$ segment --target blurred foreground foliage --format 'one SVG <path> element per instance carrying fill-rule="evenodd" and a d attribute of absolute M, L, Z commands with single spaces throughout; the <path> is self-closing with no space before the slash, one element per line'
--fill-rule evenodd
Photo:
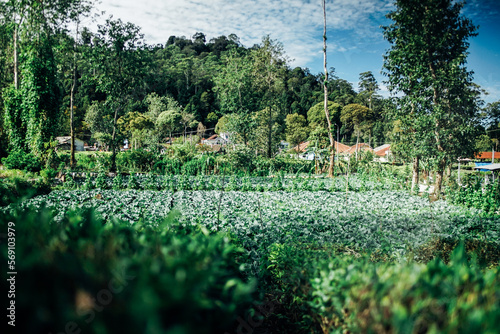
<path fill-rule="evenodd" d="M 177 213 L 173 212 L 165 219 L 154 225 L 138 222 L 133 225 L 115 220 L 105 221 L 99 218 L 91 211 L 78 211 L 68 212 L 60 223 L 53 223 L 51 214 L 47 210 L 36 213 L 26 209 L 9 216 L 5 215 L 0 218 L 1 231 L 8 231 L 8 225 L 15 224 L 16 316 L 16 331 L 24 333 L 58 333 L 62 332 L 103 333 L 220 333 L 231 329 L 238 316 L 251 307 L 255 283 L 251 280 L 245 280 L 240 269 L 240 260 L 243 255 L 242 250 L 232 244 L 227 234 L 211 234 L 202 227 L 184 227 L 177 222 Z M 1 262 L 8 263 L 7 244 L 2 239 Z M 8 290 L 6 279 L 2 279 L 2 289 Z"/>

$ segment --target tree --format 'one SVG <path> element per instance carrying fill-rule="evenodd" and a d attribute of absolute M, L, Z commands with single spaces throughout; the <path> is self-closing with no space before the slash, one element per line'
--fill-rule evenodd
<path fill-rule="evenodd" d="M 356 142 L 356 148 L 359 143 L 359 139 L 361 132 L 366 130 L 370 130 L 373 125 L 373 111 L 367 107 L 357 104 L 350 104 L 342 108 L 341 114 L 340 118 L 343 124 L 350 128 L 353 128 L 357 139 Z M 358 150 L 356 149 L 356 161 L 359 154 L 357 154 Z"/>
<path fill-rule="evenodd" d="M 111 171 L 116 171 L 116 149 L 121 140 L 117 122 L 120 117 L 126 113 L 127 109 L 132 107 L 133 101 L 140 98 L 141 80 L 145 74 L 141 66 L 143 62 L 141 50 L 144 44 L 142 35 L 139 28 L 131 23 L 124 23 L 120 20 L 114 21 L 108 18 L 105 25 L 100 25 L 98 31 L 93 40 L 94 44 L 88 55 L 92 62 L 93 70 L 88 79 L 95 82 L 97 91 L 105 94 L 104 106 L 102 110 L 108 112 L 112 122 L 112 134 L 107 139 L 112 151 L 111 160 Z"/>
<path fill-rule="evenodd" d="M 372 106 L 372 102 L 373 95 L 377 92 L 378 88 L 378 84 L 376 80 L 371 71 L 360 73 L 359 82 L 359 95 L 361 95 L 365 101 L 365 106 L 373 110 Z"/>
<path fill-rule="evenodd" d="M 170 140 L 172 140 L 172 133 L 180 129 L 181 121 L 181 114 L 178 110 L 174 109 L 169 109 L 162 112 L 158 117 L 156 121 L 156 125 L 161 134 L 163 134 L 163 131 L 169 135 Z"/>
<path fill-rule="evenodd" d="M 307 125 L 307 122 L 304 116 L 294 113 L 296 114 L 290 114 L 286 116 L 286 139 L 290 144 L 293 148 L 302 142 L 307 139 L 309 129 Z M 297 149 L 297 155 L 299 152 Z"/>
<path fill-rule="evenodd" d="M 54 36 L 62 31 L 66 24 L 79 13 L 89 10 L 89 2 L 77 0 L 36 1 L 32 0 L 26 1 L 10 0 L 2 3 L 1 8 L 4 27 L 12 34 L 11 42 L 13 82 L 12 86 L 4 91 L 3 97 L 5 109 L 4 119 L 5 127 L 9 129 L 10 150 L 30 152 L 39 157 L 44 149 L 45 143 L 51 140 L 56 135 L 58 127 L 60 99 L 61 95 L 57 79 L 57 65 L 54 51 L 57 42 Z"/>
<path fill-rule="evenodd" d="M 495 102 L 486 104 L 488 105 L 483 109 L 485 119 L 485 123 L 487 127 L 487 132 L 492 141 L 495 145 L 495 149 L 498 150 L 498 146 L 500 142 L 499 137 L 500 139 L 500 101 Z"/>
<path fill-rule="evenodd" d="M 185 109 L 180 113 L 180 123 L 181 123 L 183 127 L 184 141 L 186 141 L 187 128 L 191 128 L 197 126 L 198 122 L 195 118 L 194 114 L 190 113 Z"/>
<path fill-rule="evenodd" d="M 321 127 L 328 131 L 328 123 L 325 117 L 324 108 L 323 102 L 319 102 L 310 108 L 307 112 L 307 120 L 312 130 L 317 127 Z M 328 108 L 330 119 L 330 123 L 335 125 L 339 127 L 341 123 L 340 118 L 342 108 L 339 104 L 328 100 Z"/>
<path fill-rule="evenodd" d="M 149 143 L 149 144 L 158 145 L 157 136 L 154 135 L 155 125 L 154 121 L 149 118 L 148 115 L 144 114 L 135 111 L 133 112 L 129 112 L 123 116 L 118 119 L 117 124 L 120 131 L 119 132 L 125 136 L 131 136 L 130 144 L 134 144 L 134 148 L 137 148 L 138 142 Z"/>
<path fill-rule="evenodd" d="M 396 0 L 396 9 L 387 16 L 394 21 L 391 25 L 383 27 L 385 38 L 393 45 L 384 57 L 384 68 L 389 79 L 388 88 L 393 94 L 402 93 L 402 97 L 398 98 L 398 107 L 395 112 L 394 119 L 400 119 L 404 135 L 399 139 L 408 141 L 400 146 L 407 156 L 413 158 L 413 188 L 418 181 L 418 163 L 421 156 L 431 157 L 436 173 L 436 195 L 440 195 L 442 180 L 445 168 L 459 157 L 472 156 L 477 132 L 477 113 L 479 102 L 479 92 L 472 82 L 472 73 L 465 68 L 469 38 L 476 35 L 476 28 L 471 21 L 460 14 L 463 3 L 450 0 Z"/>
<path fill-rule="evenodd" d="M 327 59 L 327 46 L 326 42 L 327 38 L 326 33 L 326 2 L 327 1 L 323 0 L 322 3 L 324 23 L 323 40 L 324 66 L 324 72 L 325 74 L 323 86 L 324 88 L 324 110 L 325 116 L 328 126 L 328 135 L 330 143 L 330 156 L 328 173 L 328 177 L 333 177 L 334 165 L 335 147 L 335 143 L 333 135 L 332 123 L 331 123 L 328 105 L 328 91 L 327 84 L 328 80 Z"/>
<path fill-rule="evenodd" d="M 222 114 L 233 114 L 237 115 L 241 122 L 235 122 L 231 130 L 241 137 L 244 144 L 248 143 L 248 137 L 251 130 L 250 125 L 251 124 L 250 117 L 251 113 L 258 110 L 258 97 L 253 88 L 252 78 L 253 66 L 253 61 L 251 55 L 235 48 L 232 48 L 222 55 L 218 73 L 214 78 L 214 89 L 218 98 Z"/>
<path fill-rule="evenodd" d="M 285 95 L 283 80 L 287 64 L 287 59 L 284 53 L 283 45 L 267 36 L 265 36 L 259 48 L 254 49 L 252 53 L 254 62 L 252 77 L 253 79 L 253 88 L 261 94 L 260 104 L 261 112 L 266 112 L 265 118 L 267 121 L 267 125 L 265 133 L 267 137 L 266 154 L 268 158 L 272 157 L 274 152 L 273 148 L 277 147 L 275 143 L 276 124 L 283 124 L 282 120 L 284 116 L 283 100 L 282 99 Z"/>

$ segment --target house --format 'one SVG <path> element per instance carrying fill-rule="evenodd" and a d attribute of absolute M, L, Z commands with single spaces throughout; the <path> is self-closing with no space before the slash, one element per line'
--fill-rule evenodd
<path fill-rule="evenodd" d="M 58 142 L 56 149 L 59 150 L 71 150 L 71 136 L 63 136 L 59 137 L 55 137 Z M 85 143 L 81 140 L 75 137 L 74 139 L 75 151 L 84 151 L 84 149 Z"/>
<path fill-rule="evenodd" d="M 352 146 L 347 150 L 343 152 L 343 153 L 351 155 L 351 154 L 355 154 L 357 152 L 365 151 L 369 151 L 373 152 L 374 151 L 368 144 L 364 143 L 359 143 Z"/>
<path fill-rule="evenodd" d="M 337 142 L 335 142 L 335 148 L 336 152 L 340 154 L 344 153 L 350 149 L 351 148 L 347 145 Z"/>
<path fill-rule="evenodd" d="M 350 147 L 346 145 L 336 141 L 334 142 L 336 153 L 342 153 L 348 150 Z M 308 141 L 304 142 L 303 142 L 293 148 L 293 151 L 298 152 L 305 152 L 309 146 L 310 142 Z"/>
<path fill-rule="evenodd" d="M 389 144 L 384 144 L 373 149 L 373 153 L 375 154 L 375 159 L 381 162 L 387 162 L 389 161 L 389 157 L 391 153 L 390 149 L 391 145 Z"/>
<path fill-rule="evenodd" d="M 494 153 L 494 159 L 500 159 L 500 152 L 494 152 L 490 151 L 488 152 L 477 152 L 479 153 L 475 154 L 475 158 L 481 160 L 487 160 L 491 161 Z"/>
<path fill-rule="evenodd" d="M 202 139 L 201 142 L 201 144 L 207 145 L 212 147 L 215 145 L 224 145 L 228 143 L 228 138 L 227 136 L 223 136 L 223 134 L 219 135 L 217 134 L 215 134 L 210 137 L 206 139 Z"/>
<path fill-rule="evenodd" d="M 310 142 L 308 141 L 304 142 L 302 142 L 298 145 L 294 147 L 293 146 L 293 151 L 298 153 L 305 152 L 307 148 L 308 147 Z"/>
<path fill-rule="evenodd" d="M 308 151 L 309 146 L 311 143 L 310 141 L 306 141 L 301 143 L 293 148 L 292 150 L 299 153 L 302 153 L 299 157 L 306 160 L 314 160 L 314 159 L 315 154 L 309 149 Z M 336 152 L 336 154 L 341 154 L 345 152 L 350 149 L 350 147 L 346 145 L 336 141 L 334 141 L 335 148 Z"/>

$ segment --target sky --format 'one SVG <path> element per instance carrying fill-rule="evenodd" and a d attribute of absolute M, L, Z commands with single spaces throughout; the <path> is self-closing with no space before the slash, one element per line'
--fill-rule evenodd
<path fill-rule="evenodd" d="M 299 66 L 310 70 L 314 75 L 323 72 L 323 14 L 320 0 L 116 0 L 102 0 L 95 7 L 100 11 L 104 11 L 103 20 L 111 15 L 116 19 L 133 23 L 140 27 L 148 44 L 165 44 L 171 35 L 190 37 L 197 32 L 202 32 L 207 36 L 207 40 L 223 35 L 236 34 L 244 46 L 250 47 L 261 42 L 263 37 L 267 35 L 283 44 L 286 54 L 289 58 L 291 67 Z M 383 56 L 390 47 L 389 43 L 384 40 L 380 26 L 391 24 L 385 15 L 393 9 L 393 0 L 327 0 L 327 50 L 328 68 L 334 67 L 336 76 L 351 82 L 357 90 L 360 72 L 372 71 L 381 88 L 380 95 L 389 96 L 384 84 L 386 77 L 382 75 Z M 463 12 L 475 25 L 479 25 L 478 36 L 470 39 L 470 44 L 467 69 L 474 72 L 474 81 L 490 94 L 482 96 L 486 103 L 500 101 L 500 9 L 500 0 L 468 0 Z"/>

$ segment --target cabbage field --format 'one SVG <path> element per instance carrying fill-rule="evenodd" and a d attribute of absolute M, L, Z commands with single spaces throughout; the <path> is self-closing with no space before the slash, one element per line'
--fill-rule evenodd
<path fill-rule="evenodd" d="M 67 181 L 52 192 L 1 208 L 2 216 L 19 226 L 19 252 L 33 260 L 18 269 L 26 277 L 44 277 L 40 287 L 55 294 L 68 310 L 63 312 L 55 306 L 48 311 L 43 306 L 48 297 L 38 298 L 42 292 L 25 287 L 26 300 L 35 300 L 25 311 L 32 316 L 29 331 L 40 326 L 55 331 L 71 320 L 90 333 L 114 333 L 114 325 L 124 333 L 140 331 L 149 323 L 151 333 L 247 333 L 253 330 L 272 333 L 392 332 L 397 333 L 436 332 L 463 333 L 472 331 L 493 333 L 500 320 L 500 216 L 477 209 L 451 204 L 444 200 L 431 201 L 429 197 L 410 195 L 403 185 L 394 178 L 358 177 L 329 179 L 291 178 L 154 176 L 146 175 L 110 179 L 101 176 Z M 118 266 L 136 277 L 110 304 L 97 314 L 96 321 L 87 322 L 85 316 L 96 302 L 82 306 L 80 298 L 97 296 Z"/>
<path fill-rule="evenodd" d="M 211 231 L 224 231 L 233 233 L 246 249 L 256 252 L 274 243 L 301 242 L 313 242 L 317 244 L 336 243 L 360 249 L 378 250 L 382 248 L 402 257 L 409 250 L 419 247 L 435 238 L 457 238 L 466 237 L 500 241 L 500 217 L 482 217 L 480 210 L 451 205 L 442 200 L 431 203 L 427 197 L 410 196 L 406 191 L 377 191 L 351 192 L 301 191 L 297 192 L 275 191 L 258 192 L 246 191 L 170 191 L 130 190 L 122 191 L 95 189 L 90 191 L 80 190 L 67 191 L 60 190 L 22 202 L 21 207 L 46 208 L 54 212 L 54 222 L 60 221 L 67 211 L 83 208 L 92 209 L 105 220 L 116 219 L 134 224 L 139 221 L 156 225 L 174 209 L 180 213 L 179 221 L 183 224 L 200 225 Z"/>

